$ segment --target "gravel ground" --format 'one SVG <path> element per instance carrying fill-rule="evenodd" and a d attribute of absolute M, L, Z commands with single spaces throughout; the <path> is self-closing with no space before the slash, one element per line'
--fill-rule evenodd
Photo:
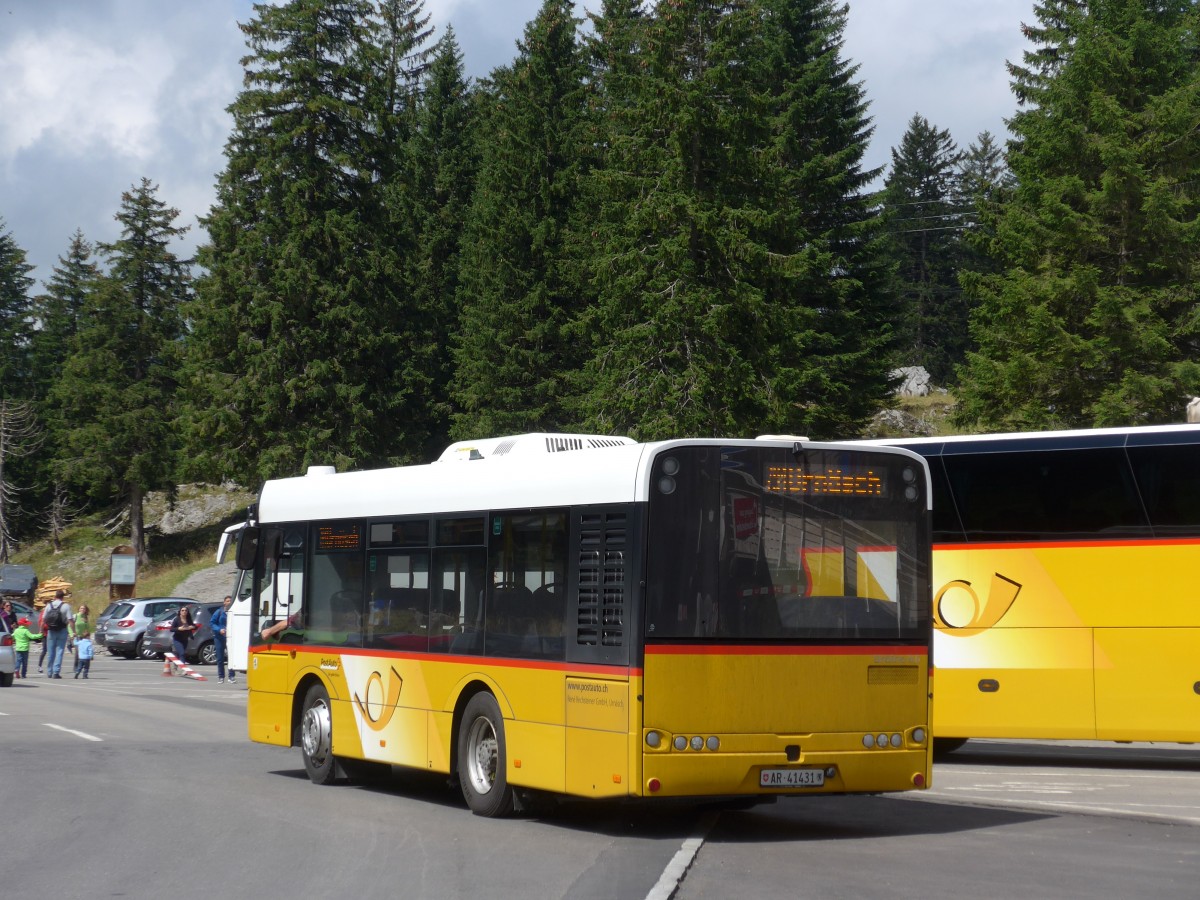
<path fill-rule="evenodd" d="M 173 592 L 175 596 L 192 598 L 202 602 L 219 602 L 233 589 L 236 577 L 236 569 L 232 560 L 225 563 L 195 572 L 178 585 Z"/>

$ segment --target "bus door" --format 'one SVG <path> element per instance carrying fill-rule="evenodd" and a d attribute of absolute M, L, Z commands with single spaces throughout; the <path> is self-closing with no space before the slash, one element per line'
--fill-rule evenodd
<path fill-rule="evenodd" d="M 263 620 L 270 615 L 273 573 L 267 573 L 257 600 L 253 596 L 253 570 L 237 570 L 231 594 L 234 602 L 228 612 L 229 620 L 227 626 L 227 665 L 232 670 L 246 672 L 248 667 L 250 639 L 256 612 Z M 280 562 L 278 608 L 286 615 L 290 615 L 292 603 L 290 569 L 285 559 Z M 247 523 L 239 523 L 225 528 L 219 543 L 216 558 L 217 565 L 223 564 L 227 550 L 236 545 L 238 535 Z"/>

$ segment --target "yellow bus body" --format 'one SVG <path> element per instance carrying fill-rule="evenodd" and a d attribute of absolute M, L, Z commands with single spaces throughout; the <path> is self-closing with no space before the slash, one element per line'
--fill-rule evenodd
<path fill-rule="evenodd" d="M 937 545 L 934 552 L 935 618 L 934 658 L 938 689 L 933 731 L 936 737 L 958 737 L 1190 742 L 1200 740 L 1200 583 L 1194 575 L 1200 563 L 1200 539 L 1149 540 Z"/>
<path fill-rule="evenodd" d="M 455 753 L 455 714 L 473 692 L 483 687 L 495 696 L 504 718 L 507 780 L 513 786 L 590 798 L 736 796 L 907 790 L 931 784 L 931 740 L 913 732 L 929 721 L 931 685 L 928 654 L 922 649 L 888 647 L 783 648 L 647 647 L 645 669 L 421 655 L 381 655 L 371 652 L 277 645 L 254 648 L 250 656 L 248 731 L 251 741 L 292 746 L 304 697 L 313 683 L 323 685 L 331 701 L 334 755 L 450 774 Z M 825 770 L 823 786 L 796 788 L 760 788 L 760 770 L 799 766 Z M 657 750 L 645 743 L 650 730 L 663 735 Z M 776 731 L 778 723 L 804 723 L 804 730 Z M 872 747 L 865 747 L 863 723 L 871 725 Z M 675 750 L 674 738 L 685 737 L 688 749 Z M 709 737 L 719 741 L 717 750 L 708 749 Z M 692 739 L 701 738 L 702 749 L 692 749 Z"/>

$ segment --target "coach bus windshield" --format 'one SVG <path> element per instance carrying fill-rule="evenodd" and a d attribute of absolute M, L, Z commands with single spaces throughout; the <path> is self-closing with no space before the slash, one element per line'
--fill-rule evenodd
<path fill-rule="evenodd" d="M 741 641 L 823 640 L 925 640 L 930 627 L 929 566 L 930 553 L 924 468 L 913 460 L 871 452 L 807 451 L 798 460 L 791 451 L 776 447 L 692 446 L 662 451 L 653 465 L 648 526 L 646 608 L 646 639 L 725 639 Z"/>

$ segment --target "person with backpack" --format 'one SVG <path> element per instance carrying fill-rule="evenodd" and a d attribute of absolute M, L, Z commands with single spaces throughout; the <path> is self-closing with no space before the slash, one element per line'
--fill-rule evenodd
<path fill-rule="evenodd" d="M 45 637 L 48 660 L 46 666 L 48 678 L 61 679 L 61 668 L 64 654 L 69 636 L 69 626 L 72 616 L 70 607 L 65 601 L 64 591 L 60 589 L 56 591 L 54 600 L 45 607 L 42 618 L 42 630 Z"/>

